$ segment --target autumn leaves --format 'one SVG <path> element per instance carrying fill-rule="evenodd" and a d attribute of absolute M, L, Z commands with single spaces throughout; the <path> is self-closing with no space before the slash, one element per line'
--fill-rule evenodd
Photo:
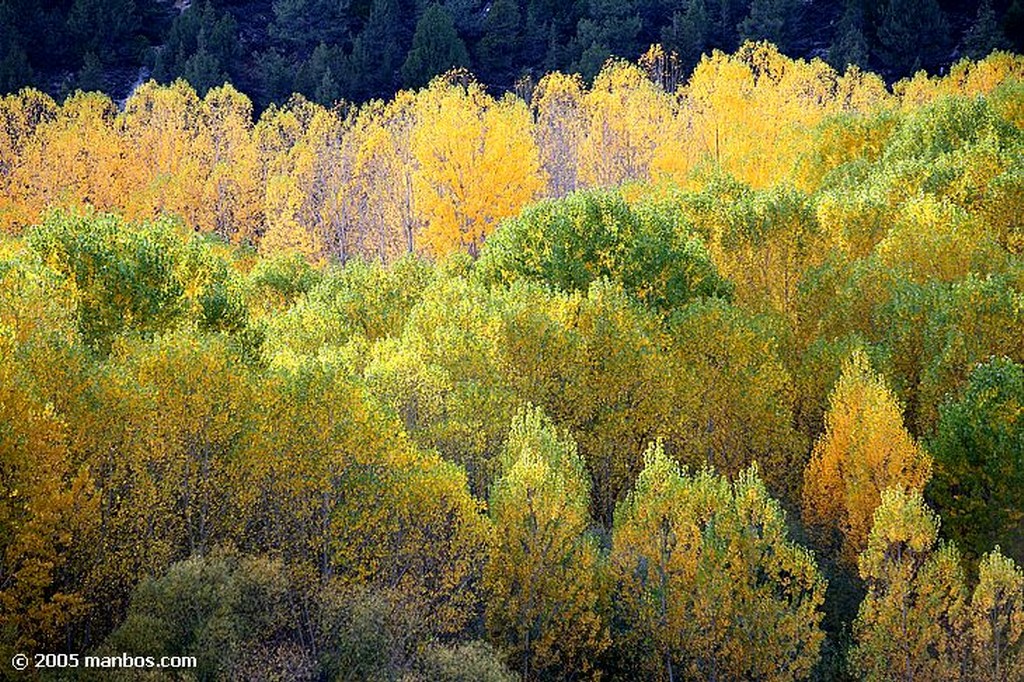
<path fill-rule="evenodd" d="M 0 133 L 0 224 L 6 232 L 17 232 L 38 221 L 47 207 L 92 207 L 137 219 L 173 212 L 195 229 L 259 247 L 263 253 L 298 252 L 312 259 L 365 257 L 391 261 L 410 251 L 438 257 L 460 250 L 475 253 L 500 221 L 539 197 L 560 197 L 577 189 L 665 179 L 684 184 L 712 166 L 757 189 L 787 178 L 803 190 L 815 187 L 825 172 L 878 137 L 851 134 L 865 114 L 918 104 L 951 92 L 986 92 L 1020 66 L 1000 54 L 976 65 L 959 66 L 954 78 L 907 81 L 892 95 L 877 77 L 853 69 L 842 76 L 821 62 L 791 61 L 768 44 L 747 44 L 734 56 L 717 53 L 702 60 L 687 83 L 674 92 L 663 91 L 639 66 L 618 62 L 608 64 L 589 87 L 576 77 L 553 72 L 539 80 L 528 101 L 510 95 L 496 100 L 466 74 L 453 73 L 416 92 L 399 92 L 391 101 L 328 109 L 297 97 L 284 106 L 271 106 L 253 124 L 251 101 L 230 86 L 214 88 L 201 98 L 185 83 L 141 85 L 120 111 L 103 95 L 77 93 L 61 104 L 31 89 L 2 98 L 3 125 Z M 819 158 L 807 153 L 822 120 L 851 114 Z M 1004 183 L 999 191 L 1013 195 L 1013 185 Z M 1013 218 L 1001 214 L 992 218 L 1005 223 Z"/>

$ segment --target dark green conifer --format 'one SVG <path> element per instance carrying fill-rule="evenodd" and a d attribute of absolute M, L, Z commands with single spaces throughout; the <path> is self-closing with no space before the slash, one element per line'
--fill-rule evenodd
<path fill-rule="evenodd" d="M 464 43 L 457 33 L 451 16 L 445 8 L 435 3 L 427 8 L 417 24 L 410 51 L 401 70 L 402 79 L 405 87 L 413 88 L 425 85 L 435 76 L 444 73 L 452 68 L 469 66 L 469 57 Z"/>

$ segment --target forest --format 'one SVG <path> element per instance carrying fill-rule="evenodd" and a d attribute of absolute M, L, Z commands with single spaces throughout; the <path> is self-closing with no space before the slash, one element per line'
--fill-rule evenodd
<path fill-rule="evenodd" d="M 496 94 L 459 68 L 385 100 L 328 108 L 298 94 L 255 115 L 253 100 L 227 83 L 201 93 L 184 80 L 144 83 L 120 106 L 106 94 L 76 91 L 60 102 L 34 88 L 0 97 L 0 667 L 15 679 L 531 681 L 550 680 L 934 680 L 1019 682 L 1024 672 L 1024 57 L 1003 51 L 889 84 L 873 71 L 787 57 L 769 42 L 746 42 L 733 52 L 712 51 L 681 79 L 675 54 L 656 44 L 637 61 L 608 60 L 593 79 L 552 70 L 526 92 Z M 197 657 L 191 670 L 10 670 L 12 656 L 42 653 Z"/>
<path fill-rule="evenodd" d="M 922 69 L 942 73 L 962 58 L 981 59 L 996 49 L 1024 52 L 1024 0 L 604 0 L 46 0 L 0 0 L 0 93 L 31 85 L 61 99 L 78 89 L 107 91 L 119 102 L 150 77 L 165 85 L 183 77 L 202 95 L 228 80 L 252 98 L 258 113 L 272 103 L 282 105 L 294 91 L 322 105 L 391 98 L 399 88 L 418 88 L 453 68 L 468 68 L 492 95 L 528 88 L 548 72 L 579 73 L 590 83 L 610 56 L 634 61 L 653 43 L 677 54 L 676 76 L 684 80 L 703 55 L 717 49 L 731 54 L 745 41 L 771 41 L 787 56 L 822 59 L 840 71 L 852 65 L 881 74 L 889 85 Z"/>

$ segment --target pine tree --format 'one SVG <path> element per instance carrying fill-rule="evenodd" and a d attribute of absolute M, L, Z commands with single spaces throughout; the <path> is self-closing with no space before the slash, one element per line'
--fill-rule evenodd
<path fill-rule="evenodd" d="M 322 42 L 336 46 L 345 42 L 349 35 L 350 23 L 349 0 L 273 0 L 274 21 L 269 26 L 270 36 L 282 47 L 300 59 L 308 56 L 317 45 Z"/>
<path fill-rule="evenodd" d="M 228 80 L 228 76 L 221 66 L 220 60 L 204 48 L 200 48 L 185 62 L 181 76 L 192 85 L 200 96 L 204 96 L 210 89 L 223 84 Z"/>
<path fill-rule="evenodd" d="M 641 24 L 635 0 L 624 2 L 617 0 L 593 0 L 590 4 L 590 13 L 578 23 L 576 36 L 571 47 L 577 57 L 571 70 L 580 72 L 588 81 L 595 77 L 609 57 L 615 56 L 630 60 L 637 59 L 641 50 L 638 41 Z"/>
<path fill-rule="evenodd" d="M 836 28 L 836 33 L 828 53 L 828 62 L 838 71 L 843 71 L 849 66 L 854 65 L 863 68 L 867 68 L 869 50 L 864 31 L 865 21 L 862 0 L 847 0 L 843 14 Z"/>
<path fill-rule="evenodd" d="M 104 91 L 106 86 L 103 67 L 100 61 L 94 53 L 88 51 L 84 58 L 82 67 L 77 74 L 75 80 L 75 87 L 83 91 Z"/>
<path fill-rule="evenodd" d="M 994 50 L 1006 50 L 1010 49 L 1010 44 L 997 20 L 990 0 L 983 0 L 980 4 L 976 18 L 964 37 L 964 56 L 975 60 L 979 60 L 985 57 Z"/>
<path fill-rule="evenodd" d="M 671 16 L 671 22 L 662 29 L 661 38 L 666 50 L 673 51 L 679 55 L 684 71 L 690 70 L 696 65 L 707 46 L 710 29 L 710 25 L 705 0 L 692 0 L 687 3 L 685 11 L 681 12 L 677 11 Z"/>
<path fill-rule="evenodd" d="M 752 0 L 749 13 L 737 27 L 742 40 L 758 41 L 765 40 L 774 43 L 780 52 L 785 52 L 789 46 L 789 38 L 792 32 L 792 26 L 798 5 L 794 0 Z"/>
<path fill-rule="evenodd" d="M 348 62 L 349 68 L 348 79 L 352 84 L 350 97 L 356 101 L 374 98 L 384 98 L 391 94 L 395 84 L 398 67 L 397 59 L 401 51 L 401 25 L 399 4 L 397 0 L 373 0 L 368 21 L 362 32 L 355 39 L 351 56 Z"/>
<path fill-rule="evenodd" d="M 81 56 L 92 51 L 104 65 L 137 57 L 136 44 L 133 39 L 139 28 L 139 19 L 135 0 L 75 0 L 68 14 L 67 27 L 69 37 Z"/>
<path fill-rule="evenodd" d="M 437 3 L 432 3 L 426 10 L 417 24 L 410 51 L 401 69 L 403 84 L 408 88 L 420 87 L 427 84 L 430 79 L 453 68 L 469 66 L 469 57 L 464 43 L 457 33 L 451 16 L 446 9 Z"/>
<path fill-rule="evenodd" d="M 920 69 L 935 71 L 949 55 L 949 25 L 943 12 L 936 0 L 888 0 L 883 7 L 877 31 L 877 56 L 890 73 L 896 76 L 908 76 Z"/>
<path fill-rule="evenodd" d="M 14 92 L 27 85 L 32 81 L 33 73 L 26 54 L 22 38 L 15 23 L 16 16 L 6 1 L 0 1 L 0 93 Z"/>
<path fill-rule="evenodd" d="M 510 86 L 515 69 L 520 62 L 518 52 L 521 43 L 520 32 L 520 15 L 517 0 L 497 0 L 491 5 L 484 22 L 484 34 L 476 48 L 477 56 L 476 63 L 485 82 L 504 87 Z"/>

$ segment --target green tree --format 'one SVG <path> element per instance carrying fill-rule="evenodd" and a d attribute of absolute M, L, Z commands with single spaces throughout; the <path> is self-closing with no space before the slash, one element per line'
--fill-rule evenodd
<path fill-rule="evenodd" d="M 92 52 L 103 64 L 107 65 L 136 58 L 141 49 L 135 38 L 140 26 L 137 4 L 134 0 L 75 0 L 67 16 L 67 32 L 78 55 Z"/>
<path fill-rule="evenodd" d="M 22 36 L 16 23 L 16 15 L 7 2 L 0 2 L 0 93 L 14 92 L 32 83 L 33 73 L 25 49 Z"/>
<path fill-rule="evenodd" d="M 850 66 L 858 66 L 865 69 L 868 65 L 869 47 L 865 33 L 865 13 L 862 0 L 846 0 L 843 13 L 836 27 L 836 31 L 828 52 L 828 62 L 838 71 L 843 71 Z"/>
<path fill-rule="evenodd" d="M 217 57 L 204 48 L 200 49 L 190 56 L 183 66 L 182 77 L 187 80 L 201 97 L 213 88 L 222 85 L 228 81 L 228 74 L 221 68 L 221 64 Z"/>
<path fill-rule="evenodd" d="M 494 531 L 489 558 L 483 574 L 487 626 L 492 638 L 509 652 L 509 663 L 517 668 L 525 680 L 595 675 L 594 661 L 608 644 L 608 635 L 598 611 L 600 581 L 597 540 L 589 531 L 589 481 L 574 441 L 567 433 L 560 433 L 538 408 L 529 408 L 514 418 L 503 456 L 504 472 L 491 489 L 489 510 Z"/>
<path fill-rule="evenodd" d="M 604 278 L 619 283 L 638 303 L 666 314 L 697 298 L 729 295 L 732 287 L 718 273 L 703 241 L 695 231 L 688 229 L 682 216 L 669 206 L 653 204 L 628 205 L 618 192 L 586 191 L 562 199 L 542 202 L 525 209 L 520 216 L 509 220 L 487 241 L 476 269 L 476 277 L 489 284 L 506 284 L 519 279 L 535 280 L 564 292 L 586 291 L 594 281 Z"/>
<path fill-rule="evenodd" d="M 269 27 L 269 34 L 286 52 L 302 59 L 306 58 L 318 44 L 339 45 L 344 43 L 348 37 L 350 29 L 350 0 L 273 0 L 273 10 L 274 18 Z"/>
<path fill-rule="evenodd" d="M 520 62 L 519 53 L 521 46 L 520 15 L 517 0 L 496 0 L 491 6 L 486 16 L 483 27 L 484 34 L 476 46 L 476 58 L 475 63 L 484 81 L 495 85 L 507 87 L 511 86 L 515 70 Z"/>
<path fill-rule="evenodd" d="M 1011 46 L 998 22 L 990 0 L 981 0 L 976 18 L 964 36 L 963 43 L 963 52 L 966 57 L 976 60 L 982 59 L 995 50 L 1008 50 Z"/>
<path fill-rule="evenodd" d="M 267 677 L 308 675 L 317 667 L 310 651 L 299 647 L 299 621 L 293 603 L 298 595 L 282 562 L 261 557 L 242 557 L 220 549 L 206 555 L 197 555 L 171 565 L 158 575 L 146 578 L 134 589 L 126 619 L 99 648 L 98 655 L 117 655 L 125 651 L 158 656 L 196 656 L 198 664 L 195 674 L 208 679 L 230 677 L 240 674 Z"/>
<path fill-rule="evenodd" d="M 429 6 L 418 21 L 412 42 L 412 46 L 401 69 L 402 79 L 405 87 L 412 88 L 426 85 L 434 76 L 444 73 L 453 68 L 469 66 L 469 56 L 464 43 L 456 31 L 452 17 L 444 7 L 435 2 Z"/>
<path fill-rule="evenodd" d="M 819 627 L 825 586 L 811 554 L 788 539 L 784 513 L 776 501 L 770 498 L 753 467 L 731 482 L 708 471 L 689 477 L 656 446 L 651 446 L 644 455 L 645 465 L 633 491 L 616 510 L 610 561 L 616 591 L 613 604 L 623 629 L 616 637 L 620 657 L 638 662 L 630 674 L 634 679 L 741 679 L 796 680 L 805 678 L 817 662 L 824 634 Z"/>
<path fill-rule="evenodd" d="M 106 82 L 103 65 L 93 52 L 89 52 L 84 55 L 83 65 L 76 75 L 75 80 L 75 87 L 86 92 L 93 91 L 97 91 L 101 92 L 106 90 Z"/>
<path fill-rule="evenodd" d="M 150 334 L 167 328 L 178 314 L 183 288 L 175 273 L 176 258 L 182 244 L 176 223 L 165 220 L 155 223 L 130 226 L 115 216 L 80 215 L 55 213 L 27 236 L 30 246 L 63 276 L 74 282 L 78 292 L 79 326 L 85 342 L 103 353 L 109 350 L 114 336 L 127 329 Z"/>
<path fill-rule="evenodd" d="M 949 42 L 949 25 L 937 0 L 887 0 L 882 7 L 877 32 L 877 56 L 882 64 L 895 76 L 907 76 L 920 69 L 934 70 L 948 58 Z"/>
<path fill-rule="evenodd" d="M 169 30 L 165 45 L 158 51 L 153 70 L 154 78 L 162 82 L 168 82 L 183 76 L 202 96 L 211 88 L 223 83 L 236 73 L 237 63 L 241 55 L 236 22 L 229 12 L 217 12 L 212 3 L 208 0 L 201 4 L 193 4 L 176 17 Z"/>
<path fill-rule="evenodd" d="M 996 358 L 975 367 L 962 394 L 941 407 L 937 434 L 928 442 L 935 459 L 935 476 L 928 488 L 928 494 L 945 520 L 945 532 L 973 558 L 979 557 L 997 542 L 1008 548 L 1010 555 L 1020 561 L 1024 556 L 1024 388 L 1024 367 L 1006 358 Z"/>
<path fill-rule="evenodd" d="M 571 70 L 579 72 L 589 81 L 597 75 L 609 57 L 615 56 L 627 59 L 635 59 L 641 50 L 638 39 L 642 23 L 638 13 L 635 0 L 622 1 L 618 0 L 593 0 L 588 4 L 589 12 L 579 20 L 575 37 L 570 48 L 574 52 L 575 60 Z"/>
<path fill-rule="evenodd" d="M 758 41 L 766 40 L 775 44 L 779 51 L 784 52 L 788 50 L 794 24 L 798 19 L 798 9 L 800 5 L 793 0 L 752 0 L 749 13 L 740 23 L 738 29 L 742 40 Z"/>
<path fill-rule="evenodd" d="M 661 29 L 661 40 L 666 50 L 673 51 L 679 55 L 684 70 L 690 69 L 696 65 L 708 44 L 708 39 L 710 35 L 710 21 L 705 0 L 690 0 L 683 11 L 677 11 L 672 14 L 670 22 Z"/>
<path fill-rule="evenodd" d="M 357 101 L 390 96 L 393 91 L 399 66 L 398 62 L 402 44 L 400 7 L 397 0 L 373 0 L 368 21 L 364 29 L 355 39 L 349 62 L 349 79 L 351 83 L 351 98 Z"/>
<path fill-rule="evenodd" d="M 853 671 L 866 681 L 958 679 L 964 653 L 962 625 L 967 606 L 966 593 L 959 554 L 952 544 L 936 548 L 939 519 L 925 504 L 920 492 L 888 487 L 883 493 L 881 502 L 874 514 L 874 523 L 865 549 L 858 559 L 859 574 L 867 586 L 867 594 L 861 604 L 853 629 L 855 643 L 849 653 L 849 661 Z"/>

